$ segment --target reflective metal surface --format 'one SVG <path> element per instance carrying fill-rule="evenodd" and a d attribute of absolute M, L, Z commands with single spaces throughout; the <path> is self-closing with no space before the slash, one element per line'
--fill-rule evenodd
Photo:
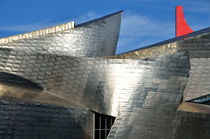
<path fill-rule="evenodd" d="M 58 33 L 64 31 L 69 30 L 74 28 L 74 23 L 73 21 L 65 24 L 63 24 L 59 25 L 48 28 L 35 31 L 31 32 L 18 35 L 8 37 L 4 38 L 0 38 L 0 43 L 1 45 L 5 44 L 10 43 L 17 40 L 28 39 L 39 37 L 50 34 L 54 33 Z"/>
<path fill-rule="evenodd" d="M 83 108 L 73 107 L 67 107 L 48 105 L 33 103 L 27 103 L 12 101 L 4 100 L 0 100 L 0 112 L 1 116 L 0 123 L 1 121 L 0 128 L 0 139 L 9 139 L 13 138 L 22 139 L 30 139 L 34 138 L 39 139 L 56 139 L 60 138 L 65 139 L 78 139 L 76 138 L 85 139 L 92 139 L 92 130 L 88 129 L 92 129 L 93 115 L 91 111 L 87 109 Z"/>
<path fill-rule="evenodd" d="M 62 96 L 71 100 L 72 102 L 81 104 L 96 111 L 112 115 L 117 116 L 119 107 L 125 107 L 121 104 L 128 105 L 121 100 L 128 102 L 132 96 L 132 93 L 138 92 L 138 88 L 144 86 L 153 85 L 155 84 L 157 88 L 160 84 L 164 86 L 161 82 L 162 79 L 165 83 L 169 77 L 165 76 L 174 76 L 179 73 L 183 77 L 187 76 L 183 72 L 188 71 L 188 67 L 184 68 L 190 64 L 187 57 L 180 54 L 149 60 L 116 59 L 92 58 L 88 58 L 64 56 L 45 54 L 31 53 L 29 54 L 25 52 L 23 56 L 21 51 L 10 51 L 10 54 L 16 54 L 12 56 L 10 55 L 4 59 L 0 59 L 1 63 L 5 62 L 0 71 L 5 74 L 6 73 L 14 74 L 23 78 L 31 81 L 36 84 L 37 84 L 47 91 Z M 14 84 L 18 84 L 21 81 L 10 78 L 3 79 L 6 84 L 10 82 L 6 80 L 12 80 Z M 160 76 L 157 83 L 153 83 L 153 77 L 155 80 L 157 76 Z M 170 75 L 164 75 L 168 70 Z M 28 86 L 29 85 L 23 82 L 22 85 Z M 23 63 L 21 64 L 15 64 L 17 63 Z M 173 87 L 179 87 L 181 85 Z"/>
<path fill-rule="evenodd" d="M 195 32 L 196 36 L 190 37 L 183 40 L 175 40 L 172 42 L 161 45 L 153 46 L 148 48 L 142 49 L 127 53 L 121 54 L 116 56 L 108 57 L 109 58 L 120 58 L 133 59 L 144 58 L 153 57 L 181 52 L 189 52 L 190 58 L 190 75 L 186 88 L 184 92 L 184 100 L 188 100 L 201 96 L 209 94 L 210 80 L 209 76 L 210 74 L 209 66 L 210 62 L 210 43 L 209 45 L 210 39 L 210 28 L 207 28 L 203 34 L 203 30 Z"/>
<path fill-rule="evenodd" d="M 74 26 L 70 26 L 62 30 L 53 30 L 53 28 L 43 30 L 44 34 L 33 35 L 33 33 L 28 33 L 27 37 L 13 37 L 0 39 L 0 111 L 3 115 L 0 122 L 5 124 L 0 125 L 0 134 L 4 137 L 15 137 L 26 138 L 30 135 L 39 138 L 93 138 L 93 114 L 91 110 L 116 117 L 115 123 L 110 132 L 108 138 L 130 139 L 149 138 L 166 139 L 209 138 L 210 120 L 210 116 L 205 109 L 199 110 L 190 112 L 188 108 L 177 109 L 183 101 L 208 93 L 209 87 L 209 48 L 210 32 L 201 32 L 191 36 L 183 40 L 175 40 L 156 46 L 114 56 L 115 49 L 119 33 L 121 15 L 121 11 L 83 24 Z M 17 113 L 24 113 L 20 117 Z M 179 111 L 187 109 L 188 112 Z M 63 130 L 61 135 L 59 135 L 60 130 Z M 59 26 L 62 28 L 66 24 Z M 52 29 L 52 32 L 47 32 Z M 22 123 L 21 118 L 24 119 Z"/>
<path fill-rule="evenodd" d="M 13 49 L 17 51 L 22 51 L 30 53 L 30 52 L 34 52 L 63 55 L 80 56 L 97 57 L 114 55 L 118 39 L 120 28 L 121 19 L 122 11 L 110 15 L 100 18 L 101 19 L 94 22 L 89 22 L 74 27 L 74 23 L 72 22 L 63 25 L 57 26 L 50 28 L 19 35 L 11 37 L 5 38 L 0 39 L 0 48 L 5 49 Z"/>

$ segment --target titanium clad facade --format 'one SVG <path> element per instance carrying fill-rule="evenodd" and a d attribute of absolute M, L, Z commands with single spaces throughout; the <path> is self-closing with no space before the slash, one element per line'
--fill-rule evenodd
<path fill-rule="evenodd" d="M 148 48 L 142 49 L 127 53 L 114 56 L 114 58 L 126 58 L 130 59 L 145 58 L 171 54 L 179 52 L 189 52 L 190 58 L 190 68 L 191 66 L 190 75 L 186 88 L 184 92 L 184 99 L 185 101 L 202 96 L 209 94 L 210 80 L 209 76 L 210 72 L 209 68 L 210 60 L 210 28 L 209 28 L 193 33 L 191 38 L 189 33 L 189 38 L 180 39 L 175 41 L 173 40 L 169 43 L 166 42 L 165 44 L 159 45 L 158 44 Z M 196 34 L 195 36 L 193 35 Z"/>
<path fill-rule="evenodd" d="M 93 116 L 92 112 L 88 109 L 75 107 L 68 107 L 48 105 L 41 104 L 35 103 L 27 103 L 12 101 L 4 100 L 0 100 L 0 108 L 1 116 L 0 123 L 1 121 L 0 128 L 0 139 L 10 138 L 25 139 L 29 138 L 48 139 L 55 139 L 62 138 L 66 139 L 70 138 L 75 139 L 79 138 L 92 139 L 92 130 L 87 130 L 92 128 Z"/>
<path fill-rule="evenodd" d="M 91 58 L 73 57 L 42 54 L 31 54 L 24 53 L 24 55 L 18 51 L 13 51 L 9 54 L 16 54 L 14 55 L 9 55 L 8 58 L 0 59 L 2 64 L 5 60 L 4 66 L 0 71 L 2 75 L 14 74 L 20 78 L 31 82 L 37 89 L 41 88 L 51 93 L 67 98 L 72 102 L 77 104 L 78 103 L 84 106 L 101 113 L 117 116 L 119 109 L 125 107 L 135 92 L 141 92 L 144 88 L 146 86 L 151 85 L 157 87 L 157 88 L 153 90 L 157 90 L 159 86 L 167 86 L 167 80 L 175 76 L 179 71 L 181 77 L 186 78 L 182 83 L 186 82 L 187 76 L 189 69 L 189 61 L 187 56 L 181 56 L 184 54 L 171 55 L 173 56 L 160 57 L 156 59 L 148 60 L 117 59 Z M 4 78 L 4 83 L 11 83 L 16 84 L 20 83 L 20 79 L 16 80 L 17 77 L 13 78 Z M 179 85 L 180 86 L 172 86 L 179 90 L 183 91 L 183 87 Z M 29 82 L 22 82 L 22 85 L 28 86 Z M 164 74 L 169 71 L 168 77 Z M 157 81 L 153 82 L 153 78 L 155 81 L 157 76 Z M 169 64 L 171 63 L 177 63 L 175 64 Z M 143 89 L 139 88 L 143 86 Z M 20 63 L 22 64 L 15 64 Z"/>
<path fill-rule="evenodd" d="M 104 17 L 81 24 L 75 26 L 73 22 L 41 30 L 6 38 L 0 39 L 0 112 L 1 116 L 0 121 L 0 138 L 61 138 L 90 139 L 97 138 L 95 123 L 102 121 L 101 118 L 98 122 L 95 115 L 107 115 L 116 117 L 115 121 L 111 129 L 107 129 L 109 139 L 151 139 L 155 138 L 160 139 L 203 139 L 210 138 L 210 123 L 209 106 L 196 113 L 193 111 L 198 104 L 188 105 L 186 112 L 179 108 L 181 104 L 186 101 L 204 95 L 209 94 L 209 63 L 210 53 L 209 48 L 210 35 L 209 28 L 202 31 L 195 32 L 183 38 L 183 36 L 153 45 L 149 47 L 114 56 L 119 33 L 122 10 Z M 104 130 L 100 127 L 101 122 L 96 130 Z M 205 108 L 200 104 L 198 108 Z M 99 137 L 103 135 L 100 133 Z"/>
<path fill-rule="evenodd" d="M 197 113 L 178 111 L 171 105 L 166 105 L 163 103 L 158 103 L 159 107 L 149 104 L 146 105 L 141 108 L 134 108 L 132 111 L 124 113 L 122 120 L 116 120 L 108 137 L 110 139 L 151 139 L 155 138 L 160 139 L 164 138 L 165 139 L 204 139 L 209 137 L 209 131 L 210 115 L 205 113 Z M 151 99 L 150 101 L 159 101 L 156 99 Z M 161 97 L 156 97 L 159 98 Z M 144 101 L 147 102 L 149 101 Z"/>
<path fill-rule="evenodd" d="M 64 28 L 63 30 L 59 30 L 49 34 L 50 30 L 45 28 L 39 35 L 36 35 L 37 31 L 29 33 L 26 33 L 25 38 L 21 36 L 25 35 L 14 36 L 17 38 L 21 38 L 11 41 L 14 38 L 12 37 L 0 39 L 0 47 L 3 49 L 12 49 L 18 51 L 23 51 L 34 52 L 55 54 L 60 55 L 83 56 L 94 57 L 109 56 L 114 55 L 118 39 L 120 29 L 120 25 L 122 12 L 121 11 L 116 13 L 103 17 L 94 21 L 91 21 L 83 24 L 77 25 L 74 27 L 64 29 L 66 24 L 65 24 L 59 28 Z M 60 26 L 56 27 L 49 28 L 55 30 Z"/>

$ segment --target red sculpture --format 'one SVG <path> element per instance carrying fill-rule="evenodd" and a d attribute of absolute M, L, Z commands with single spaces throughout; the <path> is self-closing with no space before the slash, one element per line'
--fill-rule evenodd
<path fill-rule="evenodd" d="M 176 37 L 180 36 L 193 32 L 193 31 L 188 25 L 184 17 L 183 10 L 183 6 L 176 6 Z"/>

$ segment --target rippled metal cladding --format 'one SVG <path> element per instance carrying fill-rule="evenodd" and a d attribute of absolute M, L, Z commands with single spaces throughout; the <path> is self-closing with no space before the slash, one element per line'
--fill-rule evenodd
<path fill-rule="evenodd" d="M 118 55 L 114 55 L 119 34 L 122 11 L 83 24 L 77 25 L 72 22 L 54 27 L 20 35 L 0 39 L 0 93 L 1 97 L 0 106 L 0 111 L 3 115 L 1 121 L 0 129 L 2 137 L 16 137 L 25 138 L 29 137 L 46 138 L 93 138 L 94 134 L 93 130 L 94 124 L 93 111 L 103 114 L 114 116 L 117 118 L 107 138 L 137 138 L 174 138 L 178 139 L 195 138 L 209 138 L 210 117 L 208 113 L 208 106 L 204 109 L 203 105 L 191 104 L 183 105 L 178 112 L 177 109 L 182 102 L 196 97 L 208 94 L 209 70 L 204 70 L 209 68 L 209 43 L 210 37 L 209 28 L 204 34 L 203 32 L 184 40 L 175 40 L 159 45 Z M 193 110 L 188 108 L 193 106 Z"/>

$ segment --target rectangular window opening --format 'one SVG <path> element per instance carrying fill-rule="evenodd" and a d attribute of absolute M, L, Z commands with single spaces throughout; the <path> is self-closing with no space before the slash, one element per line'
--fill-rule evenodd
<path fill-rule="evenodd" d="M 115 120 L 115 117 L 107 115 L 102 114 L 95 112 L 94 113 L 95 120 L 94 131 L 94 139 L 106 139 L 108 135 Z"/>

